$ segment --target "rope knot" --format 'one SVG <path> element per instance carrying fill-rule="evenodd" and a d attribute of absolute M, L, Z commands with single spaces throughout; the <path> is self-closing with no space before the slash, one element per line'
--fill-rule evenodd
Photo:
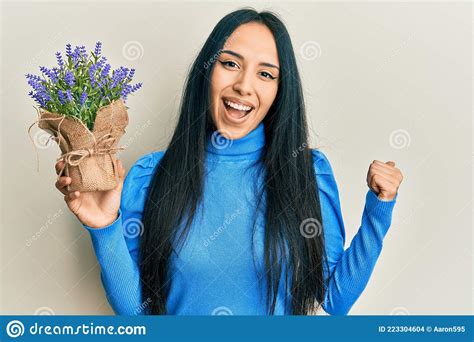
<path fill-rule="evenodd" d="M 111 132 L 105 133 L 98 138 L 85 126 L 83 122 L 78 121 L 85 129 L 92 138 L 94 144 L 90 147 L 85 147 L 81 149 L 69 151 L 61 155 L 57 160 L 57 162 L 64 161 L 64 165 L 58 175 L 58 179 L 61 177 L 64 171 L 67 166 L 78 166 L 85 158 L 94 156 L 95 155 L 100 155 L 113 154 L 119 150 L 124 150 L 126 147 L 112 147 L 114 144 L 117 138 L 113 136 Z M 44 121 L 54 121 L 58 120 L 60 121 L 54 136 L 49 137 L 61 146 L 61 140 L 66 141 L 62 136 L 60 126 L 67 116 L 63 115 L 57 118 L 41 118 L 40 111 L 38 110 L 39 119 L 34 122 L 28 129 L 28 134 L 34 145 L 34 142 L 30 133 L 31 128 L 37 123 Z M 39 160 L 35 144 L 35 148 L 37 156 L 37 168 L 39 172 Z"/>

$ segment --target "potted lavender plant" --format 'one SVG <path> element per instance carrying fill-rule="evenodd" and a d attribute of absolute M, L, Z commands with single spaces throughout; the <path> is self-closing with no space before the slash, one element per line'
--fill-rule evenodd
<path fill-rule="evenodd" d="M 101 191 L 113 189 L 116 185 L 115 152 L 120 149 L 117 145 L 128 123 L 128 113 L 125 104 L 128 96 L 141 88 L 142 83 L 131 84 L 136 70 L 123 67 L 113 70 L 106 57 L 102 56 L 102 42 L 97 42 L 94 51 L 87 53 L 85 46 L 76 46 L 73 51 L 71 44 L 66 44 L 65 59 L 60 52 L 56 52 L 57 66 L 52 68 L 40 67 L 42 77 L 30 74 L 26 75 L 28 84 L 34 89 L 28 93 L 37 103 L 38 119 L 30 128 L 38 122 L 38 127 L 52 134 L 52 138 L 58 143 L 62 153 L 58 160 L 63 160 L 65 164 L 58 177 L 64 174 L 73 180 L 68 187 L 68 191 Z"/>

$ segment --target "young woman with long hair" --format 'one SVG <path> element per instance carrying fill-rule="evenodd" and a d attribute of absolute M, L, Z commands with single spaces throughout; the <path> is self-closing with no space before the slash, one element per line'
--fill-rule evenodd
<path fill-rule="evenodd" d="M 321 151 L 309 148 L 307 123 L 302 88 L 292 43 L 285 25 L 276 14 L 245 8 L 229 13 L 217 23 L 191 67 L 184 89 L 178 121 L 167 150 L 148 153 L 135 163 L 126 177 L 121 162 L 117 161 L 119 176 L 117 188 L 109 191 L 90 193 L 66 192 L 69 177 L 61 177 L 56 185 L 63 194 L 70 209 L 90 233 L 101 271 L 101 279 L 112 307 L 117 314 L 177 314 L 184 315 L 239 314 L 246 315 L 285 314 L 304 315 L 317 312 L 321 307 L 329 314 L 347 314 L 366 286 L 382 248 L 382 241 L 391 223 L 391 217 L 402 175 L 393 162 L 374 161 L 370 166 L 367 178 L 368 189 L 361 225 L 349 248 L 344 250 L 345 232 L 335 178 L 329 161 Z"/>

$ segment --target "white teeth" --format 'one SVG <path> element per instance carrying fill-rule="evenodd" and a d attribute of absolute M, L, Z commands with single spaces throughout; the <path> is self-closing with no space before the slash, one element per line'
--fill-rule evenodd
<path fill-rule="evenodd" d="M 252 107 L 238 104 L 232 102 L 228 100 L 225 100 L 225 103 L 229 106 L 235 109 L 243 111 L 248 111 L 253 108 Z"/>

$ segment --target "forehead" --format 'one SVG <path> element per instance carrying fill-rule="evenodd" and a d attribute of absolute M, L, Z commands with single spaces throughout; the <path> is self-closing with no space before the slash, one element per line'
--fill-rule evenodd
<path fill-rule="evenodd" d="M 245 60 L 254 60 L 257 62 L 266 62 L 278 65 L 278 54 L 275 39 L 272 33 L 268 27 L 259 23 L 247 23 L 237 27 L 227 40 L 223 48 L 227 50 L 231 50 L 240 54 L 244 57 Z"/>

